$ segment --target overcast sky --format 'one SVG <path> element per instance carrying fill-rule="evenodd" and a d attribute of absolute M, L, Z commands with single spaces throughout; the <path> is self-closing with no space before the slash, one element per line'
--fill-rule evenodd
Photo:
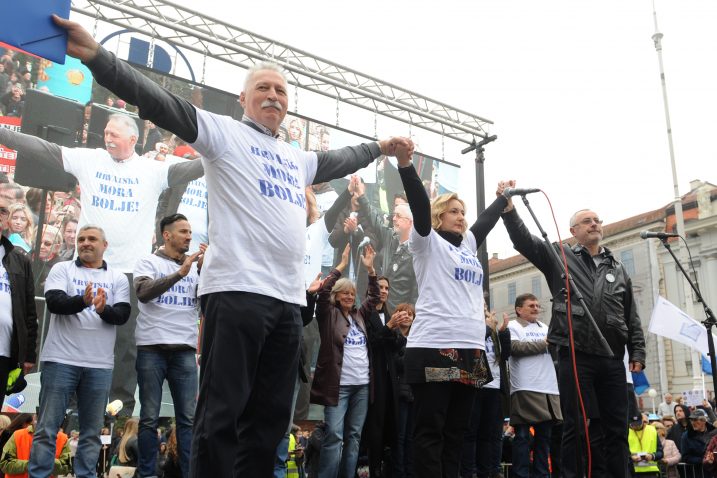
<path fill-rule="evenodd" d="M 567 222 L 573 211 L 587 206 L 597 211 L 608 223 L 660 207 L 674 199 L 657 56 L 651 37 L 654 31 L 651 0 L 604 0 L 596 3 L 576 0 L 445 0 L 438 2 L 397 0 L 342 2 L 324 0 L 256 2 L 213 1 L 199 3 L 180 1 L 186 5 L 249 30 L 495 121 L 489 132 L 500 138 L 486 149 L 486 183 L 490 202 L 497 179 L 516 178 L 521 186 L 543 188 L 551 198 L 563 236 L 568 234 Z M 663 51 L 674 138 L 680 193 L 685 195 L 693 178 L 717 182 L 714 141 L 717 119 L 717 40 L 713 32 L 717 26 L 717 2 L 704 0 L 656 1 L 660 31 L 664 34 Z M 472 154 L 462 157 L 454 152 L 464 145 L 457 144 L 448 149 L 447 160 L 465 165 L 461 194 L 469 201 L 469 218 L 475 218 L 475 185 Z M 514 254 L 500 223 L 488 239 L 488 250 L 503 257 Z M 530 197 L 552 239 L 557 238 L 543 196 Z M 406 135 L 408 130 L 394 127 L 395 131 L 379 131 L 379 135 Z M 440 157 L 441 150 L 428 145 L 424 152 Z M 436 138 L 423 140 L 415 127 L 419 143 L 432 145 Z M 309 114 L 300 101 L 299 113 Z M 362 132 L 373 133 L 373 122 Z"/>

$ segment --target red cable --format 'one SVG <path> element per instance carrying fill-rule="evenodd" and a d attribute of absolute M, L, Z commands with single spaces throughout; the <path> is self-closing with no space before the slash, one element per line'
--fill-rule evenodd
<path fill-rule="evenodd" d="M 567 317 L 570 349 L 573 371 L 582 417 L 585 433 L 585 437 L 587 453 L 587 462 L 588 468 L 586 477 L 591 478 L 592 464 L 588 422 L 578 377 L 574 342 L 572 318 L 571 305 L 571 292 L 570 283 L 568 278 L 570 273 L 568 268 L 568 264 L 564 249 L 562 245 L 562 241 L 552 205 L 549 198 L 545 192 L 541 191 L 545 197 L 550 208 L 558 237 L 558 241 L 566 273 L 565 279 L 566 283 L 567 299 Z"/>

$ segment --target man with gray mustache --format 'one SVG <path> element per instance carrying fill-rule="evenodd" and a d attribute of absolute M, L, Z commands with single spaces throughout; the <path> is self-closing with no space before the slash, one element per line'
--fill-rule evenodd
<path fill-rule="evenodd" d="M 68 31 L 68 54 L 83 61 L 92 72 L 96 81 L 124 100 L 139 107 L 140 115 L 190 143 L 201 154 L 209 196 L 209 248 L 205 256 L 199 287 L 204 315 L 200 388 L 194 425 L 190 477 L 267 477 L 272 475 L 275 451 L 288 426 L 293 388 L 296 380 L 301 323 L 299 307 L 306 304 L 303 269 L 306 218 L 304 188 L 309 185 L 343 177 L 363 167 L 382 154 L 412 153 L 413 145 L 409 139 L 394 138 L 326 152 L 304 152 L 278 140 L 277 134 L 288 107 L 287 81 L 279 65 L 261 63 L 249 69 L 239 101 L 246 112 L 242 121 L 204 111 L 161 88 L 101 47 L 78 23 L 54 17 L 55 22 Z"/>

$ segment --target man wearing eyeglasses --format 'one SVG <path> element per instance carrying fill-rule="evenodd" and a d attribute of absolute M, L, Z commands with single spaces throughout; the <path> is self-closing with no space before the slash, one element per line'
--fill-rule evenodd
<path fill-rule="evenodd" d="M 631 280 L 625 269 L 608 248 L 601 246 L 603 236 L 602 221 L 596 212 L 584 208 L 572 215 L 570 222 L 570 230 L 576 242 L 572 247 L 564 243 L 561 248 L 567 260 L 569 272 L 595 321 L 597 330 L 589 321 L 583 308 L 571 290 L 571 311 L 577 373 L 589 428 L 593 476 L 625 477 L 628 469 L 627 416 L 627 388 L 623 356 L 627 346 L 630 371 L 639 372 L 645 367 L 645 341 L 634 299 Z M 509 201 L 502 217 L 514 247 L 544 274 L 552 295 L 552 316 L 547 337 L 548 343 L 556 347 L 558 354 L 558 381 L 564 425 L 562 444 L 562 477 L 577 477 L 577 453 L 576 444 L 580 439 L 580 450 L 585 453 L 583 423 L 578 417 L 574 374 L 569 349 L 569 331 L 563 265 L 556 262 L 551 251 L 542 239 L 531 234 Z M 503 194 L 505 187 L 515 187 L 515 181 L 499 182 L 497 194 Z"/>
<path fill-rule="evenodd" d="M 0 235 L 0 385 L 4 396 L 9 372 L 19 367 L 26 373 L 34 366 L 36 359 L 37 320 L 34 297 L 34 283 L 30 260 L 20 249 L 15 247 L 4 235 Z M 0 196 L 0 229 L 6 229 L 9 216 L 9 199 Z"/>

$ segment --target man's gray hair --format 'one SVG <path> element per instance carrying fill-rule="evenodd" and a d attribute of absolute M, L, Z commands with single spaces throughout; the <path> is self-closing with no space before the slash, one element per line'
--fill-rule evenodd
<path fill-rule="evenodd" d="M 577 225 L 575 222 L 577 218 L 578 214 L 579 214 L 586 211 L 590 211 L 590 209 L 580 209 L 573 214 L 570 219 L 570 227 L 573 227 Z"/>
<path fill-rule="evenodd" d="M 264 62 L 255 63 L 254 65 L 250 67 L 247 71 L 243 88 L 243 91 L 246 91 L 252 78 L 256 72 L 266 70 L 275 71 L 281 75 L 285 83 L 289 84 L 288 83 L 286 71 L 279 65 L 277 63 L 264 61 Z"/>
<path fill-rule="evenodd" d="M 134 136 L 139 139 L 139 130 L 137 125 L 135 121 L 129 116 L 125 114 L 119 113 L 113 113 L 108 118 L 108 122 L 116 122 L 121 124 L 125 126 L 129 132 L 130 136 Z"/>
<path fill-rule="evenodd" d="M 87 230 L 95 230 L 99 231 L 101 239 L 106 242 L 106 237 L 105 232 L 102 227 L 99 226 L 94 224 L 86 224 L 79 229 L 78 235 L 83 232 Z"/>
<path fill-rule="evenodd" d="M 395 206 L 394 211 L 394 213 L 397 212 L 401 215 L 413 221 L 413 215 L 409 205 L 404 203 Z"/>

